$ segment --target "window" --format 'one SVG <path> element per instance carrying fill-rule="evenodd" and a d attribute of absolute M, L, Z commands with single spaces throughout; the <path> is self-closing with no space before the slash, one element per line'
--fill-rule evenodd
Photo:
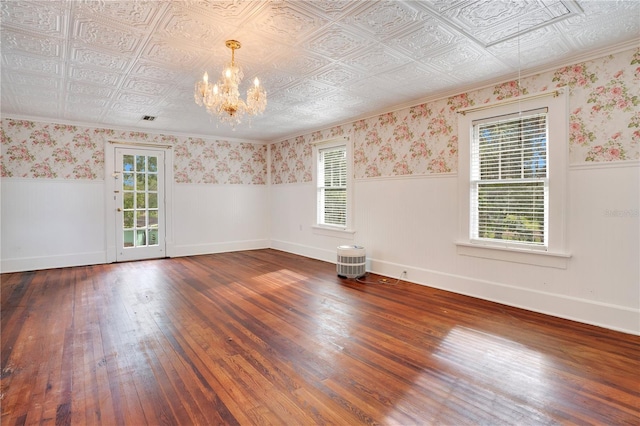
<path fill-rule="evenodd" d="M 353 238 L 354 233 L 352 213 L 353 209 L 353 180 L 351 144 L 347 137 L 339 137 L 333 139 L 315 142 L 313 144 L 313 152 L 315 167 L 316 215 L 315 225 L 312 226 L 314 234 L 342 238 Z"/>
<path fill-rule="evenodd" d="M 496 259 L 513 260 L 518 262 L 553 266 L 561 265 L 564 260 L 558 262 L 535 259 L 537 254 L 567 258 L 565 243 L 566 186 L 568 134 L 567 96 L 559 91 L 510 100 L 506 102 L 469 109 L 459 116 L 459 166 L 458 171 L 460 218 L 460 232 L 457 243 L 460 254 Z M 526 253 L 517 255 L 511 253 Z"/>
<path fill-rule="evenodd" d="M 474 121 L 471 154 L 470 228 L 471 240 L 478 240 L 508 242 L 543 248 L 547 248 L 548 208 L 547 143 L 548 137 L 547 119 L 548 108 L 495 117 Z"/>
<path fill-rule="evenodd" d="M 318 149 L 318 177 L 317 181 L 318 195 L 318 224 L 346 228 L 347 222 L 347 158 L 346 145 L 340 145 Z"/>

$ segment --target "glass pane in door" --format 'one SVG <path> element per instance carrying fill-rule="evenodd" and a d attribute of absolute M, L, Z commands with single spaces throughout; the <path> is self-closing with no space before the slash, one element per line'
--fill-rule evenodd
<path fill-rule="evenodd" d="M 122 155 L 122 162 L 123 178 L 122 183 L 123 237 L 124 247 L 142 247 L 155 246 L 159 245 L 157 232 L 158 224 L 158 177 L 157 156 L 151 155 Z"/>

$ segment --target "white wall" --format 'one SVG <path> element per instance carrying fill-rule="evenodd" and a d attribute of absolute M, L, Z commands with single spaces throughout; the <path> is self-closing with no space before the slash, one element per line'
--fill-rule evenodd
<path fill-rule="evenodd" d="M 104 181 L 33 179 L 13 179 L 1 179 L 1 238 L 0 242 L 2 258 L 1 267 L 2 272 L 30 270 L 102 263 L 106 261 L 105 235 Z"/>
<path fill-rule="evenodd" d="M 1 180 L 1 272 L 10 272 L 104 263 L 108 259 L 106 238 L 104 181 L 33 179 L 10 179 Z M 173 235 L 168 237 L 169 241 L 167 252 L 171 257 L 238 250 L 264 248 L 269 246 L 268 233 L 268 190 L 266 185 L 226 185 L 174 184 L 172 209 Z"/>
<path fill-rule="evenodd" d="M 277 249 L 313 258 L 336 263 L 336 246 L 356 243 L 356 236 L 352 234 L 324 232 L 312 228 L 316 220 L 316 190 L 312 183 L 296 183 L 292 184 L 271 185 L 270 190 L 270 223 L 271 247 Z"/>
<path fill-rule="evenodd" d="M 457 174 L 403 178 L 399 177 L 355 180 L 355 237 L 338 238 L 315 234 L 311 227 L 314 221 L 315 192 L 312 184 L 285 184 L 271 186 L 271 235 L 273 247 L 335 263 L 337 245 L 356 244 L 366 246 L 369 271 L 396 278 L 405 269 L 409 281 L 570 319 L 640 335 L 640 217 L 640 168 L 636 161 L 616 164 L 574 166 L 569 169 L 568 224 L 569 251 L 572 256 L 566 263 L 566 268 L 546 267 L 459 255 L 455 244 L 458 233 Z"/>
<path fill-rule="evenodd" d="M 269 248 L 268 190 L 266 185 L 219 185 L 197 184 L 175 184 L 173 190 L 173 243 L 169 250 L 171 257 L 263 248 Z"/>

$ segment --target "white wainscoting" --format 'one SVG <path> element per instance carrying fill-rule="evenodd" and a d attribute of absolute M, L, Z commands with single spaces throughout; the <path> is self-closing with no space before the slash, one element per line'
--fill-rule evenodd
<path fill-rule="evenodd" d="M 269 214 L 268 189 L 266 185 L 218 185 L 196 184 L 175 184 L 173 188 L 173 234 L 172 242 L 167 248 L 167 253 L 172 257 L 264 248 L 269 248 Z"/>
<path fill-rule="evenodd" d="M 11 272 L 104 263 L 106 259 L 104 226 L 105 222 L 104 193 L 104 181 L 32 179 L 3 178 L 1 184 L 1 272 Z"/>
<path fill-rule="evenodd" d="M 405 269 L 408 273 L 406 279 L 413 282 L 560 317 L 640 335 L 640 220 L 638 216 L 640 187 L 640 168 L 635 164 L 608 167 L 586 166 L 571 168 L 568 173 L 568 210 L 567 225 L 569 257 L 565 269 L 459 255 L 456 246 L 459 224 L 457 203 L 458 179 L 456 175 L 360 180 L 355 181 L 355 233 L 352 240 L 315 235 L 308 229 L 315 216 L 314 188 L 309 184 L 271 186 L 272 218 L 271 231 L 272 247 L 335 263 L 335 247 L 344 244 L 359 244 L 367 249 L 367 270 L 396 278 Z"/>
<path fill-rule="evenodd" d="M 10 272 L 107 263 L 104 181 L 17 179 L 2 179 L 2 207 L 1 264 L 2 272 Z M 167 236 L 167 256 L 182 256 L 252 249 L 266 248 L 270 247 L 269 232 L 268 189 L 266 185 L 215 185 L 175 184 L 173 190 L 173 202 L 167 209 L 172 209 L 173 233 Z"/>

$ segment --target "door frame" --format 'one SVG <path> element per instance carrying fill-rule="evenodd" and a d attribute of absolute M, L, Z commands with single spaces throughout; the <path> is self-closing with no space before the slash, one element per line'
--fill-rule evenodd
<path fill-rule="evenodd" d="M 115 164 L 115 156 L 116 148 L 135 149 L 152 149 L 164 151 L 165 165 L 164 163 L 165 211 L 165 257 L 171 257 L 173 252 L 173 197 L 173 145 L 168 145 L 130 141 L 114 140 L 109 140 L 105 142 L 104 154 L 105 174 L 104 182 L 105 184 L 105 225 L 106 259 L 106 263 L 113 263 L 117 261 L 116 230 L 117 210 L 116 201 L 114 195 L 116 188 L 116 182 L 114 178 Z"/>

